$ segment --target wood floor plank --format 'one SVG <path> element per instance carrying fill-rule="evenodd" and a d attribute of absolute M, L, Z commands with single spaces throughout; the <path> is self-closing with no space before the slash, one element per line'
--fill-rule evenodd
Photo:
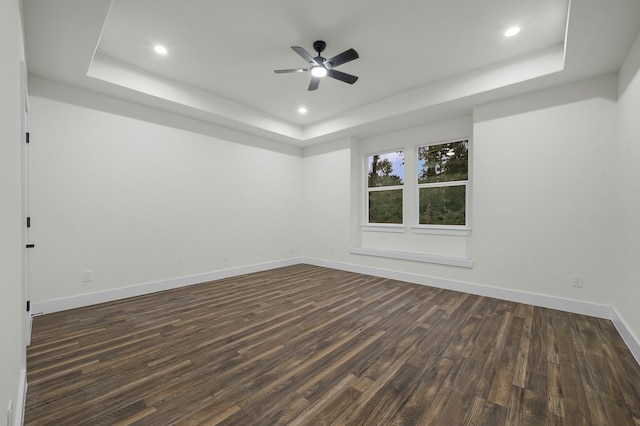
<path fill-rule="evenodd" d="M 28 386 L 24 425 L 279 425 L 519 425 L 640 424 L 640 368 L 610 321 L 387 279 L 303 264 L 255 273 L 34 318 L 32 341 L 27 354 Z"/>
<path fill-rule="evenodd" d="M 426 418 L 426 411 L 431 405 L 435 397 L 438 393 L 443 383 L 448 376 L 454 363 L 454 362 L 446 358 L 434 358 L 430 363 L 428 359 L 425 363 L 425 367 L 421 373 L 416 375 L 411 383 L 414 387 L 410 397 L 396 415 L 392 423 L 395 426 L 415 425 L 420 423 L 420 419 Z"/>
<path fill-rule="evenodd" d="M 547 390 L 548 410 L 553 415 L 563 419 L 565 418 L 564 401 L 564 393 L 562 385 L 560 366 L 554 363 L 548 363 L 548 373 L 547 382 L 548 386 Z"/>

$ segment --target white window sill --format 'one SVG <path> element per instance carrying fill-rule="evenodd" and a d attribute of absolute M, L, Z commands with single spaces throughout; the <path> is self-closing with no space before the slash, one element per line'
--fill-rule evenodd
<path fill-rule="evenodd" d="M 406 229 L 405 225 L 399 224 L 366 224 L 361 226 L 362 231 L 371 232 L 377 232 L 398 233 L 404 233 Z"/>
<path fill-rule="evenodd" d="M 419 234 L 449 235 L 456 236 L 469 236 L 471 232 L 471 228 L 461 227 L 434 226 L 426 226 L 413 226 L 410 228 L 412 233 Z"/>
<path fill-rule="evenodd" d="M 425 253 L 405 251 L 399 251 L 373 248 L 353 247 L 349 250 L 353 254 L 381 257 L 404 260 L 453 266 L 468 268 L 472 268 L 473 264 L 472 259 L 456 256 L 448 256 L 436 255 Z"/>

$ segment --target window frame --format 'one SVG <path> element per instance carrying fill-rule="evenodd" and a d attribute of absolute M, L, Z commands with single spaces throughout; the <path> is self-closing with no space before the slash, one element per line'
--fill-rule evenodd
<path fill-rule="evenodd" d="M 405 188 L 407 183 L 406 178 L 406 165 L 402 164 L 404 168 L 403 172 L 404 176 L 402 185 L 397 185 L 377 187 L 369 187 L 369 157 L 397 152 L 402 152 L 405 159 L 407 150 L 406 150 L 403 146 L 402 148 L 384 150 L 366 153 L 362 156 L 363 166 L 363 180 L 364 192 L 363 190 L 364 220 L 361 228 L 365 231 L 402 233 L 406 230 L 405 220 L 406 213 L 405 206 Z M 369 207 L 369 194 L 373 192 L 392 191 L 395 190 L 401 190 L 402 210 L 402 223 L 382 223 L 370 222 Z"/>
<path fill-rule="evenodd" d="M 360 190 L 362 219 L 360 229 L 365 232 L 404 233 L 408 231 L 412 234 L 427 234 L 436 235 L 467 236 L 471 235 L 472 205 L 472 171 L 473 141 L 471 136 L 459 136 L 414 144 L 409 147 L 376 149 L 368 152 L 360 153 L 360 163 L 362 168 L 360 173 L 362 185 Z M 458 142 L 467 140 L 469 145 L 468 152 L 467 179 L 461 181 L 439 182 L 428 184 L 419 184 L 418 154 L 419 148 L 429 146 Z M 449 225 L 419 224 L 419 218 L 420 211 L 419 198 L 420 187 L 428 186 L 458 186 L 465 185 L 465 225 Z M 368 158 L 374 155 L 385 154 L 400 151 L 404 152 L 405 164 L 403 185 L 383 187 L 368 188 Z M 403 224 L 375 223 L 369 223 L 369 190 L 390 190 L 392 189 L 402 189 Z M 407 194 L 413 194 L 410 198 Z"/>
<path fill-rule="evenodd" d="M 416 161 L 416 172 L 414 196 L 415 196 L 415 205 L 411 229 L 411 233 L 424 234 L 457 235 L 465 236 L 469 235 L 471 230 L 470 223 L 470 216 L 471 196 L 470 192 L 471 168 L 472 141 L 470 137 L 460 137 L 443 140 L 435 141 L 424 144 L 416 145 L 413 151 L 414 158 Z M 465 140 L 468 144 L 467 180 L 425 183 L 419 183 L 419 152 L 420 148 L 451 143 L 462 142 Z M 451 187 L 454 186 L 465 186 L 465 225 L 420 224 L 420 189 L 425 188 Z"/>

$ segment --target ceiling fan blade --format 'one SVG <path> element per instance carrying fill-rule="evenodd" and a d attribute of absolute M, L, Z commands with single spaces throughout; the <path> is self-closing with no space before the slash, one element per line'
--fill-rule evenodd
<path fill-rule="evenodd" d="M 316 77 L 312 77 L 308 88 L 308 91 L 316 90 L 318 88 L 320 80 L 320 78 Z"/>
<path fill-rule="evenodd" d="M 358 53 L 352 48 L 351 48 L 325 61 L 331 63 L 331 67 L 335 67 L 353 60 L 359 58 Z"/>
<path fill-rule="evenodd" d="M 331 70 L 328 70 L 327 76 L 344 82 L 350 84 L 354 84 L 358 79 L 358 77 L 353 75 L 338 71 L 334 69 L 329 69 Z"/>
<path fill-rule="evenodd" d="M 298 46 L 291 46 L 292 49 L 301 56 L 304 60 L 313 65 L 321 65 L 323 64 L 318 64 L 314 58 L 303 48 Z"/>
<path fill-rule="evenodd" d="M 301 72 L 305 72 L 310 70 L 310 68 L 298 68 L 296 69 L 288 69 L 274 70 L 275 73 L 288 73 Z"/>

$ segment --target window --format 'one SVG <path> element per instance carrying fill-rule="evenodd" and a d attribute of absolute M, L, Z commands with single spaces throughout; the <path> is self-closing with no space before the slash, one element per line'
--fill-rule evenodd
<path fill-rule="evenodd" d="M 470 268 L 474 264 L 469 255 L 473 204 L 472 177 L 474 171 L 471 158 L 473 154 L 472 139 L 468 135 L 473 130 L 471 117 L 465 116 L 449 121 L 417 127 L 375 137 L 351 146 L 351 194 L 359 194 L 351 199 L 351 254 Z"/>
<path fill-rule="evenodd" d="M 404 173 L 404 151 L 396 151 L 367 156 L 368 167 L 367 182 L 367 215 L 369 224 L 403 224 L 403 195 Z"/>
<path fill-rule="evenodd" d="M 455 226 L 467 226 L 466 214 L 468 175 L 469 141 L 465 140 L 418 147 L 418 225 Z"/>

